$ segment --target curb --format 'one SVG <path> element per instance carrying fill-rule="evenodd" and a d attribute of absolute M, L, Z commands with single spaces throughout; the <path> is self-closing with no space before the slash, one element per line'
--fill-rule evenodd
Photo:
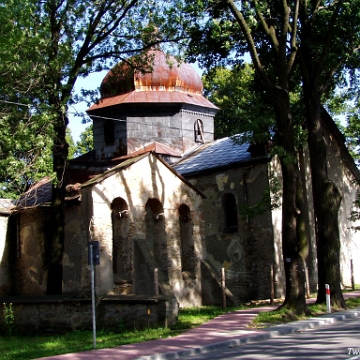
<path fill-rule="evenodd" d="M 234 347 L 246 344 L 267 340 L 276 337 L 315 328 L 332 324 L 349 319 L 354 319 L 360 316 L 360 308 L 356 308 L 331 314 L 324 315 L 308 319 L 275 326 L 264 329 L 262 333 L 229 340 L 217 343 L 206 345 L 202 347 L 196 347 L 188 349 L 156 354 L 145 356 L 141 356 L 135 360 L 166 360 L 179 359 L 184 357 L 188 357 L 206 353 L 216 350 L 220 350 L 225 348 Z"/>

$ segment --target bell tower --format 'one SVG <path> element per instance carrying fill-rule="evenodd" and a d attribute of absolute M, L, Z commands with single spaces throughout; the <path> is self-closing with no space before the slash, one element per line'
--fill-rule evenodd
<path fill-rule="evenodd" d="M 174 58 L 159 50 L 150 50 L 146 55 L 148 63 L 147 70 L 139 70 L 139 67 L 132 67 L 128 65 L 132 61 L 117 64 L 104 78 L 101 85 L 101 99 L 87 110 L 88 115 L 92 118 L 94 126 L 94 147 L 97 161 L 114 158 L 130 154 L 141 149 L 153 142 L 162 143 L 181 154 L 198 144 L 208 143 L 214 140 L 214 116 L 219 109 L 202 95 L 203 85 L 200 77 L 191 65 L 184 63 L 180 63 Z"/>

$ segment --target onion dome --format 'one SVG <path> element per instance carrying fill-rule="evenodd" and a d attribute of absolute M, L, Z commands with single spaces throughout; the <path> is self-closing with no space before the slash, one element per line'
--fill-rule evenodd
<path fill-rule="evenodd" d="M 102 99 L 125 94 L 135 91 L 179 91 L 191 94 L 201 94 L 203 89 L 203 85 L 200 77 L 196 71 L 190 64 L 180 63 L 172 56 L 168 56 L 163 52 L 159 50 L 151 50 L 146 54 L 146 58 L 138 59 L 134 57 L 127 62 L 122 62 L 118 64 L 106 75 L 101 84 L 100 89 Z M 135 63 L 135 66 L 130 66 L 129 63 Z"/>

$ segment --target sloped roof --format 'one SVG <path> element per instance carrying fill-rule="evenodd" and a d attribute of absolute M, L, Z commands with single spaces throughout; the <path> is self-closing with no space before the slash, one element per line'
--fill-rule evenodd
<path fill-rule="evenodd" d="M 10 214 L 12 210 L 13 210 L 15 206 L 14 204 L 15 200 L 11 199 L 5 199 L 1 198 L 0 201 L 0 214 Z"/>
<path fill-rule="evenodd" d="M 240 134 L 234 136 L 221 139 L 201 146 L 189 155 L 185 154 L 184 158 L 175 165 L 174 164 L 174 169 L 184 176 L 188 176 L 202 173 L 229 167 L 243 165 L 260 161 L 268 161 L 269 157 L 267 154 L 255 156 L 249 151 L 251 144 L 248 142 L 242 143 Z"/>
<path fill-rule="evenodd" d="M 130 104 L 162 103 L 163 104 L 170 103 L 188 104 L 217 110 L 219 109 L 201 94 L 189 94 L 179 91 L 163 91 L 159 90 L 153 91 L 138 91 L 136 90 L 129 93 L 101 99 L 90 107 L 87 111 L 90 115 L 96 110 L 117 105 Z"/>
<path fill-rule="evenodd" d="M 140 149 L 133 152 L 131 154 L 122 156 L 123 157 L 116 158 L 113 160 L 120 159 L 124 159 L 129 157 L 133 157 L 144 153 L 150 152 L 154 152 L 157 154 L 170 156 L 177 157 L 181 157 L 181 153 L 178 151 L 165 144 L 155 141 L 154 141 Z"/>
<path fill-rule="evenodd" d="M 19 199 L 16 204 L 18 208 L 22 208 L 31 207 L 47 203 L 51 203 L 52 199 L 52 184 L 49 178 L 46 177 L 41 180 L 35 184 L 26 192 Z"/>

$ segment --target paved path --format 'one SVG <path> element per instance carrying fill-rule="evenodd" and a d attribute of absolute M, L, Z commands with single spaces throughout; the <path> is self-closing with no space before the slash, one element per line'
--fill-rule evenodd
<path fill-rule="evenodd" d="M 258 313 L 274 309 L 278 306 L 265 306 L 263 307 L 255 308 L 228 313 L 220 316 L 196 328 L 175 337 L 121 346 L 119 347 L 67 354 L 44 358 L 50 360 L 90 360 L 119 359 L 123 360 L 144 359 L 160 360 L 161 359 L 175 359 L 201 352 L 205 352 L 223 347 L 236 346 L 245 343 L 254 342 L 308 328 L 312 328 L 347 319 L 360 316 L 360 309 L 351 310 L 327 315 L 288 324 L 281 325 L 261 330 L 249 329 L 249 325 Z M 356 292 L 344 293 L 344 298 L 356 297 L 360 297 L 360 291 L 354 291 Z M 316 299 L 309 299 L 309 303 L 314 302 Z"/>

